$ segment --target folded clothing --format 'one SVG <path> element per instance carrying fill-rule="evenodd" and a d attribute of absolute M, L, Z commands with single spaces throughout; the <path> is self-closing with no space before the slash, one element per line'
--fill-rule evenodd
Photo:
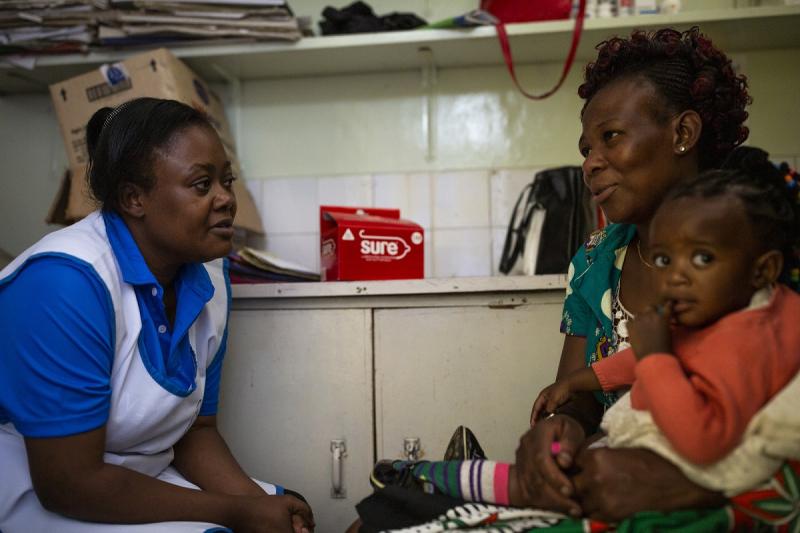
<path fill-rule="evenodd" d="M 425 20 L 412 13 L 392 13 L 382 16 L 377 16 L 369 5 L 361 1 L 357 1 L 339 10 L 329 6 L 323 10 L 322 15 L 326 19 L 319 22 L 320 29 L 323 35 L 349 34 L 407 30 L 427 25 Z"/>

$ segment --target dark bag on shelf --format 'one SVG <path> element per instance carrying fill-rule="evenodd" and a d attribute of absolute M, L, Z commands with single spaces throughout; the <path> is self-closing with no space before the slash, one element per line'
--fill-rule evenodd
<path fill-rule="evenodd" d="M 536 174 L 532 182 L 523 189 L 516 203 L 510 219 L 499 266 L 500 273 L 509 274 L 522 259 L 522 273 L 529 275 L 566 273 L 572 257 L 588 236 L 598 225 L 596 211 L 588 188 L 584 186 L 582 168 L 575 166 L 567 166 L 540 171 Z"/>

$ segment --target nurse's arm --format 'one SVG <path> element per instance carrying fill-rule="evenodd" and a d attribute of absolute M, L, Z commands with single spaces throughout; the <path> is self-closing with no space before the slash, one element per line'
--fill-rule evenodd
<path fill-rule="evenodd" d="M 257 498 L 222 494 L 179 487 L 123 467 L 104 463 L 105 427 L 83 433 L 64 437 L 44 438 L 25 438 L 29 467 L 35 492 L 44 508 L 52 512 L 83 521 L 113 523 L 147 523 L 167 521 L 198 521 L 224 525 L 239 531 L 300 531 L 292 526 L 292 515 L 306 510 L 297 508 L 297 500 L 288 497 L 262 496 Z"/>
<path fill-rule="evenodd" d="M 217 428 L 216 416 L 199 416 L 186 434 L 174 447 L 175 456 L 172 465 L 188 480 L 205 490 L 224 494 L 262 496 L 264 492 L 242 469 L 232 454 Z"/>

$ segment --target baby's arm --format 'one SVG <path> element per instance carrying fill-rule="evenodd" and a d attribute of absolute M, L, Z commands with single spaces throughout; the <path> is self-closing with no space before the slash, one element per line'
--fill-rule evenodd
<path fill-rule="evenodd" d="M 593 363 L 591 367 L 597 378 L 603 391 L 609 391 L 631 386 L 636 378 L 635 370 L 637 362 L 637 358 L 631 348 L 629 348 Z"/>
<path fill-rule="evenodd" d="M 656 425 L 677 452 L 687 460 L 698 465 L 708 465 L 721 460 L 739 444 L 750 420 L 775 392 L 771 389 L 774 377 L 780 374 L 778 366 L 781 356 L 773 357 L 776 326 L 779 317 L 740 314 L 738 319 L 722 321 L 706 328 L 685 348 L 687 357 L 684 363 L 673 353 L 664 333 L 671 309 L 668 305 L 661 315 L 653 311 L 641 313 L 630 326 L 631 341 L 641 358 L 635 366 L 637 406 L 650 412 Z M 794 375 L 797 366 L 789 366 L 787 375 Z"/>
<path fill-rule="evenodd" d="M 532 427 L 544 412 L 551 413 L 559 406 L 566 402 L 573 392 L 593 391 L 601 389 L 600 383 L 592 368 L 587 367 L 572 372 L 560 380 L 543 389 L 539 394 L 533 405 L 531 416 L 531 425 Z"/>

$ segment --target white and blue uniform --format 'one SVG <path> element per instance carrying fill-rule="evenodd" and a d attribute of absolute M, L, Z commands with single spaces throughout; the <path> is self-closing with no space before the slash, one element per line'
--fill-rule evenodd
<path fill-rule="evenodd" d="M 95 212 L 77 224 L 45 236 L 0 272 L 0 448 L 0 533 L 31 532 L 221 531 L 214 524 L 177 522 L 142 525 L 93 524 L 69 519 L 43 509 L 34 493 L 28 467 L 23 437 L 63 437 L 106 426 L 105 462 L 120 465 L 180 486 L 196 488 L 171 467 L 174 445 L 200 415 L 214 415 L 217 410 L 221 366 L 225 351 L 230 293 L 226 267 L 221 259 L 205 264 L 184 264 L 175 281 L 177 308 L 173 326 L 169 324 L 163 303 L 163 290 L 147 266 L 125 223 L 115 213 Z M 269 494 L 282 493 L 281 487 L 260 483 Z"/>

